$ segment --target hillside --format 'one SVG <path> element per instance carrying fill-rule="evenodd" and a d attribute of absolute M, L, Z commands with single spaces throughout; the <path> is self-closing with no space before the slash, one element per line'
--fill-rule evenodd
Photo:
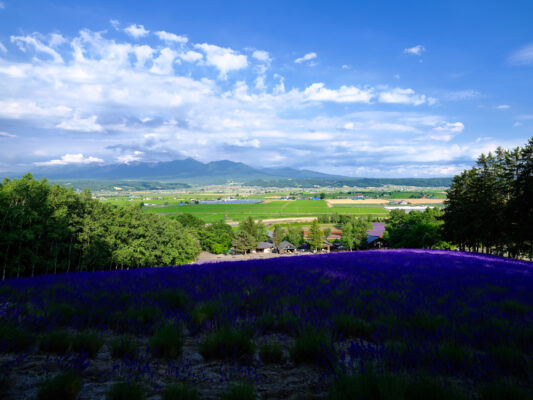
<path fill-rule="evenodd" d="M 185 382 L 200 395 L 189 398 L 218 399 L 234 382 L 253 382 L 248 389 L 262 398 L 288 399 L 295 395 L 309 399 L 390 398 L 409 400 L 424 398 L 454 399 L 531 398 L 532 331 L 530 319 L 533 308 L 533 264 L 477 254 L 426 250 L 384 250 L 277 258 L 163 268 L 144 268 L 120 271 L 69 273 L 0 282 L 1 323 L 0 328 L 0 393 L 5 399 L 33 398 L 37 387 L 44 387 L 45 370 L 53 377 L 65 369 L 79 378 L 78 399 L 100 398 L 112 383 L 126 378 L 139 383 L 149 399 L 159 395 L 172 382 Z M 487 391 L 496 393 L 494 397 L 486 397 Z M 389 397 L 384 397 L 382 389 L 387 388 Z M 347 377 L 334 373 L 343 370 Z M 380 366 L 373 373 L 371 365 Z"/>

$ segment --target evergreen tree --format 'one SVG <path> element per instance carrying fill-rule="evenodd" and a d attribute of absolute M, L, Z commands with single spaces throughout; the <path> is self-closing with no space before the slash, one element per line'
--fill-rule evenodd
<path fill-rule="evenodd" d="M 323 246 L 323 241 L 324 239 L 322 230 L 321 230 L 317 220 L 315 219 L 312 223 L 308 236 L 308 241 L 312 249 L 316 251 L 320 250 Z"/>

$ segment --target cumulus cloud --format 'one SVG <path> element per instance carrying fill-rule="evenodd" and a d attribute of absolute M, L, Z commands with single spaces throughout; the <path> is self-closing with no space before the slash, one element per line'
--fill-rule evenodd
<path fill-rule="evenodd" d="M 252 57 L 256 59 L 257 60 L 267 63 L 270 63 L 272 60 L 270 55 L 269 52 L 261 50 L 256 50 L 252 53 Z"/>
<path fill-rule="evenodd" d="M 81 153 L 71 154 L 68 153 L 64 155 L 59 159 L 54 159 L 49 161 L 41 162 L 36 162 L 35 165 L 42 166 L 53 166 L 73 164 L 82 164 L 97 163 L 101 163 L 104 161 L 99 158 L 90 156 L 86 157 Z"/>
<path fill-rule="evenodd" d="M 533 42 L 532 44 L 527 45 L 516 51 L 508 58 L 508 62 L 513 65 L 528 65 L 533 64 Z"/>
<path fill-rule="evenodd" d="M 158 31 L 154 33 L 159 39 L 164 41 L 166 42 L 183 43 L 183 44 L 188 42 L 188 38 L 187 37 L 178 35 L 164 31 Z"/>
<path fill-rule="evenodd" d="M 124 29 L 124 31 L 131 36 L 137 39 L 145 36 L 149 34 L 150 31 L 145 29 L 143 25 L 139 25 L 133 24 Z"/>
<path fill-rule="evenodd" d="M 194 47 L 203 51 L 206 56 L 207 64 L 215 67 L 220 71 L 220 75 L 222 78 L 226 78 L 228 72 L 242 69 L 248 67 L 247 56 L 239 54 L 235 51 L 229 48 L 225 48 L 205 43 L 202 44 L 196 44 Z"/>
<path fill-rule="evenodd" d="M 426 103 L 433 104 L 435 100 L 432 98 L 428 98 L 424 95 L 420 95 L 415 93 L 415 91 L 409 88 L 405 89 L 399 88 L 394 88 L 394 89 L 382 92 L 379 95 L 379 102 L 384 103 L 406 104 L 419 105 Z"/>
<path fill-rule="evenodd" d="M 424 46 L 420 45 L 417 45 L 412 47 L 404 49 L 404 53 L 410 55 L 421 56 L 423 52 L 427 51 L 426 50 Z"/>
<path fill-rule="evenodd" d="M 109 22 L 114 29 L 118 31 L 119 29 L 120 24 L 118 20 L 112 19 L 110 20 L 109 21 Z"/>
<path fill-rule="evenodd" d="M 500 105 L 498 105 L 494 108 L 499 109 L 509 109 L 510 107 L 510 105 L 504 104 Z"/>
<path fill-rule="evenodd" d="M 178 56 L 183 60 L 189 62 L 195 62 L 199 61 L 203 59 L 203 55 L 201 53 L 190 50 L 189 51 L 182 53 Z"/>
<path fill-rule="evenodd" d="M 63 121 L 56 125 L 56 128 L 67 130 L 85 132 L 103 132 L 103 127 L 97 123 L 98 116 L 94 115 L 87 118 L 82 118 L 75 114 L 71 119 Z"/>
<path fill-rule="evenodd" d="M 0 137 L 15 138 L 16 136 L 17 135 L 11 134 L 7 132 L 0 131 Z"/>
<path fill-rule="evenodd" d="M 343 103 L 358 102 L 369 103 L 373 96 L 373 92 L 372 89 L 366 90 L 351 86 L 341 86 L 338 90 L 326 89 L 324 83 L 314 83 L 305 89 L 304 94 L 307 99 L 318 101 L 327 101 Z"/>
<path fill-rule="evenodd" d="M 3 53 L 7 53 L 7 49 L 4 44 L 0 41 L 0 52 Z"/>
<path fill-rule="evenodd" d="M 16 44 L 19 48 L 23 52 L 27 51 L 27 49 L 32 48 L 36 51 L 42 53 L 47 54 L 53 58 L 54 62 L 61 63 L 63 62 L 63 58 L 59 54 L 57 51 L 46 45 L 40 40 L 35 36 L 11 36 L 10 38 L 11 42 Z"/>
<path fill-rule="evenodd" d="M 17 140 L 3 140 L 4 146 L 0 146 L 0 157 L 16 156 L 27 164 L 35 160 L 28 156 L 63 155 L 46 157 L 45 165 L 63 165 L 67 163 L 157 161 L 191 157 L 204 161 L 230 159 L 258 166 L 276 166 L 287 165 L 343 174 L 367 173 L 390 176 L 391 172 L 405 176 L 420 172 L 422 165 L 436 174 L 470 160 L 477 143 L 452 149 L 453 139 L 462 129 L 458 121 L 414 106 L 433 103 L 431 98 L 410 88 L 395 88 L 367 85 L 363 82 L 349 82 L 332 87 L 321 81 L 300 86 L 280 75 L 272 56 L 257 50 L 224 48 L 210 43 L 194 44 L 154 40 L 141 45 L 134 38 L 113 32 L 94 32 L 83 28 L 73 37 L 38 34 L 30 35 L 35 41 L 12 39 L 21 52 L 13 45 L 14 58 L 0 61 L 0 93 L 5 94 L 0 100 L 0 117 L 17 132 Z M 213 79 L 213 70 L 205 65 L 213 66 L 224 80 Z M 61 59 L 41 50 L 41 45 L 56 52 Z M 438 156 L 439 161 L 432 164 L 427 159 Z M 253 68 L 246 70 L 249 62 L 253 60 Z M 250 51 L 249 59 L 241 51 Z"/>
<path fill-rule="evenodd" d="M 296 63 L 303 63 L 303 62 L 312 60 L 316 58 L 317 58 L 317 54 L 315 52 L 311 52 L 306 54 L 302 57 L 298 58 L 293 61 Z"/>

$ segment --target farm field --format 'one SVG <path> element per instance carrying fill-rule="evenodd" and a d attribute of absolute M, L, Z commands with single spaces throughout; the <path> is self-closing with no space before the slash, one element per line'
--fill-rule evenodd
<path fill-rule="evenodd" d="M 78 383 L 69 387 L 82 399 L 103 398 L 110 385 L 119 382 L 139 382 L 146 397 L 157 399 L 170 384 L 183 383 L 197 391 L 200 399 L 218 399 L 234 382 L 245 382 L 259 399 L 350 399 L 354 398 L 405 399 L 530 399 L 533 374 L 533 264 L 477 254 L 428 250 L 383 250 L 206 264 L 164 268 L 143 268 L 134 270 L 50 275 L 6 281 L 0 284 L 0 395 L 4 399 L 32 398 L 52 385 L 46 378 Z"/>
<path fill-rule="evenodd" d="M 252 216 L 257 219 L 289 218 L 292 217 L 306 217 L 337 213 L 350 214 L 361 216 L 369 215 L 378 216 L 386 216 L 389 212 L 382 207 L 344 207 L 340 210 L 332 207 L 328 207 L 325 201 L 321 200 L 304 200 L 284 201 L 275 200 L 256 204 L 205 204 L 177 205 L 161 207 L 145 207 L 145 212 L 149 212 L 168 215 L 171 214 L 190 213 L 208 222 L 224 219 L 226 215 L 228 219 L 236 221 Z"/>

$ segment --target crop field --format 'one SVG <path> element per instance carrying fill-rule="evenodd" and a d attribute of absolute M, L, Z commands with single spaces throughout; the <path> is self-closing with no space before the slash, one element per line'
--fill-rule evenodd
<path fill-rule="evenodd" d="M 337 213 L 358 215 L 381 215 L 386 216 L 389 212 L 382 207 L 377 206 L 373 207 L 362 206 L 342 207 L 342 209 L 337 209 L 333 207 L 328 207 L 326 202 L 322 200 L 305 200 L 283 201 L 276 200 L 255 204 L 204 204 L 176 205 L 161 207 L 145 207 L 145 211 L 155 213 L 168 215 L 169 214 L 189 213 L 195 215 L 207 222 L 223 219 L 226 215 L 228 219 L 237 221 L 252 216 L 257 219 L 302 217 L 309 217 L 327 214 Z"/>
<path fill-rule="evenodd" d="M 281 258 L 105 272 L 60 274 L 4 281 L 0 285 L 0 397 L 6 399 L 37 398 L 60 398 L 49 395 L 65 386 L 73 399 L 101 399 L 114 383 L 128 387 L 130 398 L 199 399 L 239 398 L 286 399 L 531 399 L 533 348 L 533 264 L 477 254 L 423 250 L 383 250 Z M 251 397 L 224 397 L 229 390 L 251 392 Z"/>

